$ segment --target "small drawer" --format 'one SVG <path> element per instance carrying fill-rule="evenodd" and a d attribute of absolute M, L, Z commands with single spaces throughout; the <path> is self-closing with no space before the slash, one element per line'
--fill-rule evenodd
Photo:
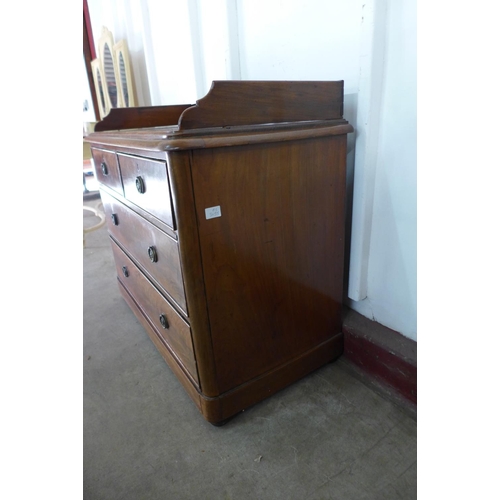
<path fill-rule="evenodd" d="M 136 213 L 108 194 L 102 191 L 101 196 L 108 225 L 108 231 L 127 251 L 132 257 L 143 269 L 148 276 L 152 280 L 170 296 L 187 315 L 187 308 L 177 242 Z"/>
<path fill-rule="evenodd" d="M 144 159 L 123 154 L 119 154 L 118 159 L 122 177 L 124 193 L 125 197 L 130 201 L 162 221 L 175 231 L 175 228 L 166 164 L 167 163 L 159 161 Z"/>
<path fill-rule="evenodd" d="M 152 325 L 158 336 L 166 343 L 180 363 L 191 376 L 199 386 L 196 363 L 194 354 L 190 327 L 157 290 L 153 286 L 135 265 L 113 241 L 112 248 L 119 280 L 127 290 Z"/>
<path fill-rule="evenodd" d="M 95 171 L 98 181 L 123 195 L 122 181 L 121 180 L 116 153 L 99 149 L 92 148 L 92 153 L 94 161 Z"/>

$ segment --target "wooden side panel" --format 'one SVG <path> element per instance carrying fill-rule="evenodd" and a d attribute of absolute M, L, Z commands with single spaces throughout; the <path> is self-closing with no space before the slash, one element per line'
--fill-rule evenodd
<path fill-rule="evenodd" d="M 340 333 L 343 275 L 346 135 L 296 142 L 193 151 L 192 173 L 206 291 L 218 385 L 221 393 L 229 390 L 285 363 Z M 211 209 L 208 214 L 216 215 L 220 208 L 220 216 L 207 219 L 206 209 Z"/>
<path fill-rule="evenodd" d="M 181 116 L 179 123 L 179 130 L 185 130 L 203 128 L 290 122 L 297 121 L 322 120 L 330 120 L 342 118 L 343 112 L 343 81 L 324 82 L 285 81 L 214 81 L 208 94 L 197 102 L 195 106 L 187 109 Z"/>

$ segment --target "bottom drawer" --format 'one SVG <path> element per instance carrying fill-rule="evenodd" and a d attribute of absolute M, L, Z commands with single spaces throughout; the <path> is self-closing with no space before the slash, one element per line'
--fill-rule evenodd
<path fill-rule="evenodd" d="M 189 374 L 198 387 L 199 382 L 193 348 L 190 327 L 148 280 L 123 251 L 119 248 L 117 244 L 111 241 L 116 266 L 119 280 L 133 298 L 151 324 L 157 334 L 167 345 L 179 362 Z"/>

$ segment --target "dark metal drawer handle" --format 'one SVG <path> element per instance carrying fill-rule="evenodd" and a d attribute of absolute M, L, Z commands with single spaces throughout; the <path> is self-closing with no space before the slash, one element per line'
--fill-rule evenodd
<path fill-rule="evenodd" d="M 136 177 L 136 187 L 139 193 L 144 193 L 145 191 L 145 186 L 143 178 L 141 176 L 137 176 L 139 177 Z"/>
<path fill-rule="evenodd" d="M 107 176 L 109 173 L 108 167 L 107 166 L 105 162 L 102 162 L 101 164 L 101 168 L 103 175 Z"/>
<path fill-rule="evenodd" d="M 111 220 L 113 225 L 117 226 L 118 224 L 118 218 L 117 214 L 113 213 L 112 215 L 111 213 Z"/>
<path fill-rule="evenodd" d="M 169 324 L 167 319 L 165 315 L 163 314 L 162 313 L 159 317 L 160 322 L 161 326 L 165 329 L 167 329 L 169 328 Z"/>
<path fill-rule="evenodd" d="M 123 266 L 122 269 L 122 271 L 125 277 L 129 277 L 129 272 L 126 266 Z"/>
<path fill-rule="evenodd" d="M 154 263 L 158 261 L 158 257 L 157 254 L 156 249 L 154 246 L 150 246 L 148 249 L 148 253 L 150 261 Z"/>

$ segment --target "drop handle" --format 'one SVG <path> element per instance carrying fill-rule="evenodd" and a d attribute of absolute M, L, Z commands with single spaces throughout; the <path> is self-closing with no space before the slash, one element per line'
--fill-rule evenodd
<path fill-rule="evenodd" d="M 101 164 L 101 168 L 103 175 L 107 176 L 109 173 L 108 167 L 107 166 L 105 162 L 102 162 Z"/>
<path fill-rule="evenodd" d="M 137 176 L 139 177 L 136 177 L 136 182 L 135 180 L 137 191 L 141 194 L 145 192 L 145 185 L 144 180 L 141 176 Z"/>
<path fill-rule="evenodd" d="M 122 269 L 122 271 L 125 277 L 129 277 L 129 272 L 126 266 L 123 266 Z"/>
<path fill-rule="evenodd" d="M 169 324 L 167 319 L 165 315 L 163 314 L 162 313 L 159 317 L 160 325 L 161 323 L 162 328 L 167 329 L 169 328 Z"/>
<path fill-rule="evenodd" d="M 150 246 L 148 249 L 148 254 L 149 258 L 152 263 L 156 263 L 158 261 L 158 257 L 156 249 L 154 246 Z"/>

